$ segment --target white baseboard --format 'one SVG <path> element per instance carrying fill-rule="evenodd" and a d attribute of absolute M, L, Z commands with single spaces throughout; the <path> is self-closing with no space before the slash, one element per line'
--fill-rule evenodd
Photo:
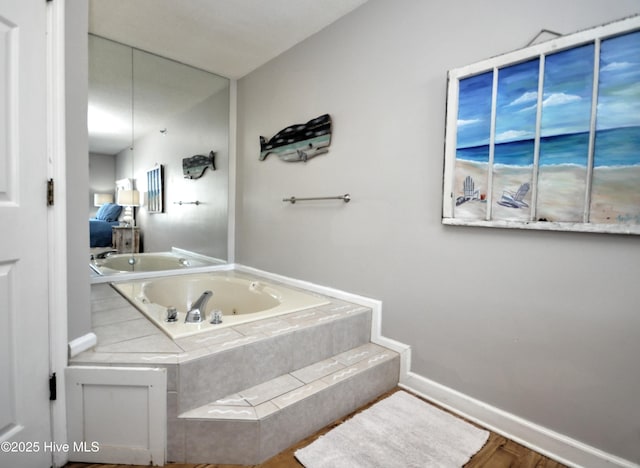
<path fill-rule="evenodd" d="M 480 425 L 489 430 L 502 435 L 522 445 L 568 466 L 596 468 L 605 467 L 638 468 L 639 465 L 598 449 L 502 410 L 426 378 L 412 372 L 401 375 L 400 386 L 461 416 Z"/>

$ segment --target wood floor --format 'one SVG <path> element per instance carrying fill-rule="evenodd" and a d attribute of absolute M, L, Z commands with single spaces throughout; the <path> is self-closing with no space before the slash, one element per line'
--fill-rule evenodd
<path fill-rule="evenodd" d="M 491 433 L 486 445 L 466 464 L 465 468 L 489 467 L 494 468 L 566 468 L 561 464 L 543 456 L 497 434 Z M 297 468 L 304 467 L 294 457 L 295 451 L 309 444 L 322 435 L 349 418 L 380 400 L 399 390 L 398 388 L 381 396 L 376 400 L 328 426 L 261 464 L 252 466 L 259 468 Z M 165 465 L 166 468 L 236 468 L 240 465 L 206 464 L 183 464 L 178 463 Z M 137 468 L 132 465 L 91 464 L 71 462 L 63 468 Z M 400 466 L 388 468 L 403 468 Z"/>

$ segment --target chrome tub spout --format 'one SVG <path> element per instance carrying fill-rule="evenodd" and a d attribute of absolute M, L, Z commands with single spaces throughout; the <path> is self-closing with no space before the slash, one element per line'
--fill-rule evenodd
<path fill-rule="evenodd" d="M 199 323 L 205 321 L 205 311 L 206 305 L 208 301 L 213 295 L 212 290 L 206 290 L 191 307 L 187 313 L 185 319 L 185 323 Z"/>

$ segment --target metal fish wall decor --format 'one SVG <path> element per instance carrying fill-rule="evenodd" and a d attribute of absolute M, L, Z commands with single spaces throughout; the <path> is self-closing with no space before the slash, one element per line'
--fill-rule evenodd
<path fill-rule="evenodd" d="M 260 136 L 260 142 L 261 150 L 259 160 L 264 161 L 269 154 L 273 153 L 277 155 L 284 161 L 291 162 L 306 161 L 311 158 L 328 152 L 328 147 L 331 142 L 331 118 L 327 113 L 303 124 L 298 124 L 292 125 L 282 130 L 269 140 L 264 137 Z"/>
<path fill-rule="evenodd" d="M 196 155 L 182 160 L 183 170 L 184 177 L 190 179 L 198 179 L 203 175 L 206 169 L 216 170 L 214 156 L 215 158 L 215 154 L 212 150 L 208 156 L 202 155 Z"/>

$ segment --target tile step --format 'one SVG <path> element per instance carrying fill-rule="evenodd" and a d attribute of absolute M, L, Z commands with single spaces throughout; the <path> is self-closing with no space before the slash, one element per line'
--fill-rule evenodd
<path fill-rule="evenodd" d="M 181 413 L 177 418 L 184 425 L 185 433 L 183 457 L 176 459 L 169 454 L 170 461 L 190 463 L 255 464 L 260 463 L 337 419 L 346 415 L 397 385 L 401 358 L 398 353 L 373 343 L 367 343 L 342 353 L 196 408 Z"/>
<path fill-rule="evenodd" d="M 390 360 L 398 356 L 395 352 L 372 343 L 368 343 L 298 370 L 280 376 L 263 383 L 180 414 L 178 418 L 240 420 L 258 420 L 314 394 L 328 387 L 373 367 L 377 364 Z"/>
<path fill-rule="evenodd" d="M 283 319 L 269 320 L 248 325 L 259 328 L 260 332 L 255 329 L 247 330 L 236 327 L 243 334 L 238 338 L 227 338 L 227 342 L 212 344 L 215 348 L 201 357 L 180 363 L 178 372 L 179 376 L 176 388 L 178 403 L 176 416 L 200 408 L 213 402 L 293 372 L 370 342 L 371 310 L 361 307 L 352 309 L 342 314 L 332 312 L 329 316 L 315 310 L 316 320 L 307 319 L 304 325 L 288 331 L 270 336 L 265 334 L 267 329 L 273 326 L 280 330 Z M 307 316 L 315 311 L 304 311 Z M 228 342 L 229 346 L 222 346 Z"/>

